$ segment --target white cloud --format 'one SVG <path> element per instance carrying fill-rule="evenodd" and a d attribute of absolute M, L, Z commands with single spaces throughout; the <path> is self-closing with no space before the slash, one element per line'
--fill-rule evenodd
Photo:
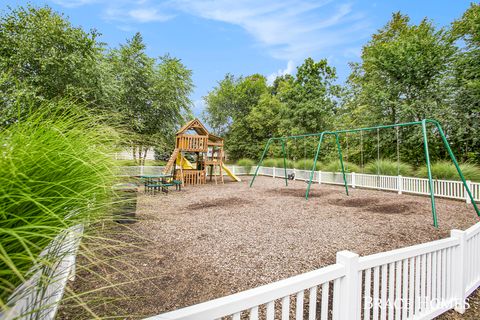
<path fill-rule="evenodd" d="M 155 2 L 148 0 L 119 0 L 115 1 L 103 0 L 50 0 L 53 2 L 64 7 L 73 8 L 87 5 L 96 4 L 103 6 L 102 15 L 105 20 L 114 21 L 119 21 L 125 23 L 135 23 L 163 22 L 174 18 L 174 14 L 171 13 L 172 10 L 163 2 Z"/>
<path fill-rule="evenodd" d="M 273 84 L 274 80 L 279 76 L 284 76 L 288 74 L 292 75 L 295 70 L 295 65 L 293 61 L 291 60 L 289 60 L 285 69 L 279 69 L 278 71 L 271 74 L 267 76 L 267 81 L 269 85 Z"/>
<path fill-rule="evenodd" d="M 355 27 L 360 23 L 364 22 L 365 18 L 362 14 L 354 12 L 350 3 L 341 3 L 325 0 L 288 0 L 284 1 L 268 0 L 261 1 L 255 0 L 207 0 L 203 1 L 189 0 L 171 0 L 170 5 L 189 14 L 199 16 L 204 18 L 238 25 L 254 37 L 261 46 L 265 47 L 269 54 L 276 58 L 284 60 L 300 60 L 315 54 L 322 54 L 325 50 L 349 43 L 353 39 L 357 39 L 361 32 Z"/>
<path fill-rule="evenodd" d="M 205 103 L 203 99 L 198 99 L 193 102 L 192 112 L 194 116 L 200 118 L 202 114 L 202 113 L 205 109 Z"/>
<path fill-rule="evenodd" d="M 96 3 L 103 6 L 103 15 L 106 20 L 118 21 L 124 24 L 162 22 L 172 19 L 177 14 L 182 13 L 239 26 L 254 38 L 259 46 L 272 57 L 286 61 L 290 60 L 299 61 L 309 56 L 328 56 L 339 47 L 351 47 L 370 33 L 368 19 L 364 14 L 353 9 L 353 4 L 346 0 L 342 2 L 330 0 L 212 0 L 165 0 L 161 1 L 149 0 L 51 0 L 60 5 L 72 7 Z"/>
<path fill-rule="evenodd" d="M 129 16 L 136 21 L 144 23 L 145 22 L 159 21 L 161 22 L 169 20 L 174 16 L 160 13 L 157 9 L 151 8 L 140 8 L 142 9 L 138 9 L 130 10 L 128 13 Z"/>
<path fill-rule="evenodd" d="M 78 7 L 97 2 L 97 0 L 52 0 L 52 2 L 58 5 L 69 8 L 73 8 Z"/>
<path fill-rule="evenodd" d="M 166 10 L 162 5 L 152 6 L 148 3 L 144 1 L 140 2 L 136 2 L 132 5 L 133 4 L 127 3 L 117 2 L 108 6 L 104 12 L 104 19 L 108 20 L 124 22 L 130 23 L 134 22 L 139 23 L 160 22 L 164 22 L 172 19 L 174 15 L 166 12 Z"/>

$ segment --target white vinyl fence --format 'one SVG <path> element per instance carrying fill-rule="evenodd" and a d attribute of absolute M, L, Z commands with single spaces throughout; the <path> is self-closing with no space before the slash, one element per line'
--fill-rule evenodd
<path fill-rule="evenodd" d="M 350 173 L 346 173 L 346 178 L 348 186 L 355 188 L 357 187 L 391 191 L 395 191 L 399 193 L 409 193 L 414 194 L 429 195 L 428 179 L 415 177 L 391 176 L 368 174 Z M 447 198 L 464 200 L 470 204 L 470 199 L 461 181 L 438 180 L 434 178 L 433 183 L 435 196 Z M 344 184 L 342 172 L 331 172 L 315 171 L 312 182 L 319 184 L 323 183 L 340 185 Z M 258 174 L 262 176 L 270 176 L 276 178 L 285 178 L 284 168 L 259 167 Z M 287 175 L 295 172 L 295 180 L 309 180 L 311 171 L 307 170 L 291 169 L 287 169 Z M 467 181 L 473 196 L 476 201 L 480 201 L 480 183 L 476 183 Z M 254 173 L 254 168 L 251 172 Z"/>
<path fill-rule="evenodd" d="M 0 314 L 0 319 L 5 320 L 15 319 L 24 320 L 45 320 L 54 319 L 59 303 L 62 298 L 68 280 L 73 280 L 75 273 L 76 254 L 83 231 L 83 225 L 76 225 L 59 233 L 42 252 L 39 256 L 39 262 L 30 270 L 26 276 L 27 280 L 18 287 L 9 298 L 4 312 Z"/>
<path fill-rule="evenodd" d="M 425 195 L 429 195 L 428 179 L 415 177 L 391 176 L 368 174 L 350 173 L 346 173 L 347 182 L 349 187 L 356 188 L 368 188 L 380 190 L 395 191 L 400 194 L 407 193 Z M 435 197 L 440 197 L 463 200 L 470 204 L 470 199 L 461 181 L 439 180 L 433 179 Z M 158 166 L 128 166 L 126 167 L 118 167 L 118 173 L 122 176 L 136 176 L 144 174 L 161 174 L 164 167 Z M 314 171 L 313 183 L 343 185 L 343 176 L 341 172 L 335 172 Z M 261 176 L 268 176 L 276 178 L 285 178 L 285 172 L 284 168 L 260 167 L 258 173 Z M 237 176 L 250 175 L 255 172 L 256 167 L 249 168 L 233 165 L 226 165 Z M 292 169 L 288 168 L 287 175 L 295 172 L 295 180 L 301 180 L 305 181 L 310 179 L 311 170 L 306 170 Z M 480 183 L 467 181 L 473 196 L 476 201 L 480 201 Z"/>
<path fill-rule="evenodd" d="M 213 319 L 283 319 L 359 320 L 364 319 L 431 319 L 453 308 L 462 314 L 468 306 L 465 299 L 471 293 L 480 285 L 480 256 L 477 251 L 480 247 L 480 222 L 465 231 L 453 230 L 449 238 L 363 257 L 348 251 L 338 252 L 336 264 L 263 286 L 189 307 L 151 317 L 148 320 Z"/>

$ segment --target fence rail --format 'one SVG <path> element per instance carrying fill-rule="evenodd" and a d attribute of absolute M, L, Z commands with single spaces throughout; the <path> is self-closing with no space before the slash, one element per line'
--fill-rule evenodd
<path fill-rule="evenodd" d="M 148 320 L 243 319 L 305 319 L 338 320 L 374 319 L 431 319 L 453 308 L 457 311 L 463 313 L 466 307 L 466 299 L 480 284 L 480 258 L 478 254 L 480 234 L 480 222 L 465 231 L 452 230 L 449 238 L 363 257 L 348 251 L 338 252 L 336 264 L 273 283 L 214 300 L 148 318 Z"/>
<path fill-rule="evenodd" d="M 357 187 L 374 189 L 391 191 L 395 191 L 399 193 L 407 193 L 425 195 L 429 195 L 428 179 L 415 177 L 392 176 L 354 173 L 346 173 L 347 184 L 353 188 Z M 440 180 L 436 179 L 433 186 L 435 196 L 446 198 L 465 200 L 469 204 L 470 199 L 463 185 L 462 181 Z M 312 183 L 342 185 L 344 184 L 342 172 L 333 172 L 315 171 L 313 176 Z M 260 167 L 258 173 L 259 175 L 277 178 L 285 178 L 285 170 L 282 168 Z M 291 169 L 287 169 L 287 175 L 295 172 L 295 180 L 300 180 L 305 181 L 310 179 L 311 171 L 307 170 Z M 473 196 L 476 201 L 480 201 L 480 183 L 467 181 Z"/>
<path fill-rule="evenodd" d="M 54 319 L 56 314 L 59 303 L 62 298 L 68 279 L 73 280 L 75 273 L 75 269 L 76 255 L 83 231 L 83 225 L 77 225 L 65 230 L 58 234 L 42 252 L 39 257 L 39 263 L 33 267 L 27 274 L 27 280 L 17 287 L 13 293 L 9 298 L 4 312 L 0 314 L 0 319 L 5 320 L 15 319 L 18 320 L 43 320 Z"/>
<path fill-rule="evenodd" d="M 347 184 L 353 188 L 366 188 L 391 191 L 395 191 L 400 194 L 405 193 L 425 195 L 429 195 L 428 179 L 424 178 L 367 174 L 355 173 L 346 173 Z M 439 197 L 464 200 L 469 204 L 470 200 L 461 181 L 443 180 L 433 179 L 435 196 Z M 164 166 L 127 166 L 125 167 L 117 167 L 118 174 L 122 176 L 136 176 L 144 174 L 161 174 L 163 170 Z M 341 172 L 336 172 L 314 171 L 313 179 L 313 183 L 320 183 L 339 185 L 344 185 L 343 177 Z M 260 167 L 258 173 L 259 175 L 277 178 L 285 178 L 285 171 L 283 168 L 267 167 Z M 295 172 L 295 180 L 300 180 L 305 181 L 310 179 L 311 171 L 289 168 L 286 169 L 287 175 Z M 234 174 L 239 176 L 252 174 L 255 169 L 232 165 L 226 165 Z M 480 183 L 467 181 L 473 196 L 476 201 L 480 201 Z"/>

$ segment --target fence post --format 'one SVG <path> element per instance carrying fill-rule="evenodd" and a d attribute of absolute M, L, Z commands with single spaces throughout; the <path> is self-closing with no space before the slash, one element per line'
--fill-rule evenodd
<path fill-rule="evenodd" d="M 318 171 L 318 181 L 319 185 L 321 185 L 322 179 L 321 180 L 322 175 L 322 171 L 320 171 L 322 170 Z"/>
<path fill-rule="evenodd" d="M 358 291 L 359 284 L 359 280 L 358 276 L 359 272 L 359 258 L 358 254 L 348 251 L 339 251 L 336 256 L 336 262 L 343 265 L 345 268 L 345 277 L 342 282 L 342 286 L 340 294 L 340 300 L 343 306 L 341 310 L 340 319 L 345 320 L 354 320 L 359 318 L 358 312 L 359 308 L 359 289 Z"/>
<path fill-rule="evenodd" d="M 352 172 L 351 175 L 351 182 L 352 188 L 356 188 L 356 177 L 355 172 Z"/>
<path fill-rule="evenodd" d="M 232 166 L 232 174 L 235 175 L 236 174 L 235 171 L 235 167 L 237 166 L 233 165 Z"/>
<path fill-rule="evenodd" d="M 466 292 L 466 280 L 465 282 L 466 266 L 465 262 L 466 260 L 466 232 L 462 230 L 451 230 L 451 238 L 459 239 L 460 243 L 459 247 L 457 249 L 457 253 L 453 260 L 453 282 L 455 285 L 454 289 L 454 293 L 455 311 L 456 311 L 462 314 L 465 312 Z"/>
<path fill-rule="evenodd" d="M 144 175 L 144 166 L 140 166 L 140 175 Z"/>
<path fill-rule="evenodd" d="M 273 173 L 272 174 L 273 178 L 275 178 L 275 174 L 277 173 L 275 173 L 276 171 L 274 166 L 273 168 Z"/>
<path fill-rule="evenodd" d="M 297 180 L 296 171 L 296 170 L 297 169 L 293 168 L 294 179 L 292 180 Z"/>
<path fill-rule="evenodd" d="M 402 175 L 398 175 L 398 194 L 402 194 L 403 190 L 403 179 Z"/>
<path fill-rule="evenodd" d="M 467 191 L 465 187 L 464 189 L 464 191 L 466 202 L 467 204 L 471 204 L 471 200 Z M 466 183 L 469 189 L 471 190 L 471 185 L 472 185 L 470 180 L 467 180 Z"/>

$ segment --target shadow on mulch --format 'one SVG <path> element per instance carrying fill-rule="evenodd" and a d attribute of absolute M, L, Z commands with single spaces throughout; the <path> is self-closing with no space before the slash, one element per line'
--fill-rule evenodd
<path fill-rule="evenodd" d="M 287 187 L 280 189 L 269 189 L 266 191 L 267 193 L 279 196 L 297 197 L 304 198 L 306 193 L 307 188 L 307 184 L 305 184 L 305 188 L 291 188 Z M 329 195 L 333 193 L 339 193 L 335 190 L 311 190 L 309 194 L 309 198 L 313 198 L 322 197 Z"/>
<path fill-rule="evenodd" d="M 329 204 L 337 206 L 365 208 L 367 211 L 375 213 L 392 214 L 399 214 L 408 215 L 412 214 L 415 210 L 417 205 L 419 205 L 414 202 L 401 202 L 379 203 L 378 204 L 379 200 L 375 198 L 353 198 L 349 199 L 340 199 L 330 200 Z"/>
<path fill-rule="evenodd" d="M 391 203 L 373 206 L 368 208 L 369 211 L 376 213 L 395 214 L 399 214 L 408 215 L 412 214 L 416 204 L 413 202 L 405 202 L 401 203 Z"/>
<path fill-rule="evenodd" d="M 252 202 L 248 200 L 236 197 L 227 197 L 229 198 L 224 198 L 212 199 L 208 201 L 203 201 L 191 204 L 185 207 L 186 209 L 193 210 L 197 210 L 209 208 L 220 208 L 231 207 L 244 204 L 248 204 Z"/>
<path fill-rule="evenodd" d="M 334 199 L 329 201 L 329 204 L 337 206 L 350 207 L 365 207 L 374 205 L 378 203 L 378 199 L 374 198 L 351 198 L 349 199 Z"/>

